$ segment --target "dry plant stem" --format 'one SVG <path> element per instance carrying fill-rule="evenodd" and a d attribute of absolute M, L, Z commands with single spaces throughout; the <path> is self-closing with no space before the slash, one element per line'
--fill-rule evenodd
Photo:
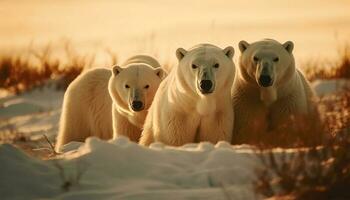
<path fill-rule="evenodd" d="M 52 153 L 52 155 L 57 156 L 55 155 L 60 155 L 60 153 L 56 152 L 53 144 L 44 133 L 43 135 L 45 139 L 49 145 L 51 149 L 50 149 Z"/>

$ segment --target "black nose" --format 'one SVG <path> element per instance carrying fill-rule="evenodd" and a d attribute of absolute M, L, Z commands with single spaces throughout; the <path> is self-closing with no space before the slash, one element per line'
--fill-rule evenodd
<path fill-rule="evenodd" d="M 201 80 L 199 85 L 200 87 L 201 92 L 205 94 L 206 93 L 211 93 L 212 91 L 213 86 L 213 82 L 210 80 Z"/>
<path fill-rule="evenodd" d="M 269 75 L 261 75 L 259 78 L 259 84 L 264 87 L 268 87 L 272 85 L 273 82 L 271 76 Z"/>
<path fill-rule="evenodd" d="M 131 106 L 133 111 L 139 111 L 143 110 L 144 106 L 143 102 L 141 101 L 132 101 Z"/>

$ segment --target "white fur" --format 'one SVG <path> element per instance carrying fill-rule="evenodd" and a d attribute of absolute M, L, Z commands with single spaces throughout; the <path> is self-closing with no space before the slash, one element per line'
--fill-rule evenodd
<path fill-rule="evenodd" d="M 90 70 L 82 74 L 73 81 L 69 86 L 65 94 L 60 122 L 59 133 L 57 139 L 56 150 L 59 150 L 61 146 L 71 141 L 83 141 L 90 136 L 95 136 L 106 140 L 119 135 L 124 135 L 137 142 L 140 136 L 142 127 L 148 108 L 162 79 L 157 75 L 163 75 L 163 71 L 159 68 L 152 68 L 161 66 L 154 58 L 142 55 L 132 57 L 126 61 L 120 73 L 116 76 L 107 68 L 98 68 Z M 127 81 L 133 87 L 143 86 L 148 84 L 151 88 L 142 90 L 146 105 L 144 111 L 136 112 L 131 111 L 128 105 L 128 99 L 127 92 L 122 92 L 125 90 L 124 85 Z M 113 67 L 115 69 L 120 67 Z"/>
<path fill-rule="evenodd" d="M 235 112 L 235 126 L 233 143 L 241 143 L 248 142 L 250 137 L 255 137 L 261 133 L 279 126 L 291 117 L 308 117 L 313 120 L 318 115 L 315 103 L 315 96 L 308 82 L 300 71 L 296 69 L 293 54 L 292 55 L 293 45 L 292 41 L 281 44 L 273 40 L 267 39 L 250 44 L 242 40 L 239 45 L 241 51 L 240 64 L 233 86 L 232 91 L 233 108 Z M 264 61 L 271 63 L 272 68 L 269 73 L 274 80 L 273 85 L 269 87 L 263 87 L 258 84 L 259 62 Z M 259 58 L 257 62 L 254 57 Z M 279 58 L 277 62 L 276 57 Z"/>
<path fill-rule="evenodd" d="M 187 143 L 203 141 L 208 141 L 215 143 L 221 140 L 230 141 L 233 127 L 233 113 L 230 95 L 230 91 L 233 81 L 235 69 L 232 59 L 234 51 L 232 47 L 228 47 L 223 50 L 212 45 L 202 44 L 194 47 L 188 51 L 181 48 L 177 49 L 177 56 L 179 60 L 179 65 L 173 69 L 165 80 L 161 84 L 157 92 L 146 119 L 140 142 L 143 145 L 148 145 L 155 141 L 166 143 L 164 144 L 179 146 Z M 199 90 L 197 86 L 197 70 L 205 69 L 214 69 L 210 79 L 216 82 L 214 93 L 204 95 Z M 197 64 L 200 68 L 195 70 L 191 68 L 192 64 Z M 212 68 L 215 63 L 219 63 L 220 67 L 216 69 Z"/>

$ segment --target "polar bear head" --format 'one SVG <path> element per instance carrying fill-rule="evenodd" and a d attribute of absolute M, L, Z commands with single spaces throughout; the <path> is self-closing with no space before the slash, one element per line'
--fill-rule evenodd
<path fill-rule="evenodd" d="M 247 81 L 256 84 L 260 87 L 266 88 L 280 85 L 287 81 L 291 78 L 295 71 L 295 63 L 294 58 L 292 53 L 294 45 L 292 41 L 288 41 L 282 44 L 274 40 L 266 39 L 261 41 L 255 42 L 251 44 L 245 41 L 240 41 L 239 48 L 241 52 L 240 61 L 240 68 L 241 76 Z"/>
<path fill-rule="evenodd" d="M 176 55 L 179 61 L 177 76 L 182 79 L 181 84 L 183 84 L 185 88 L 188 88 L 200 96 L 206 96 L 215 93 L 220 92 L 223 87 L 227 87 L 231 88 L 232 83 L 235 71 L 234 65 L 232 60 L 234 53 L 233 47 L 226 47 L 225 49 L 221 49 L 213 45 L 207 44 L 200 44 L 188 50 L 181 48 L 177 48 Z"/>
<path fill-rule="evenodd" d="M 161 67 L 153 68 L 146 64 L 139 63 L 137 64 L 131 64 L 124 68 L 118 66 L 114 66 L 112 70 L 112 75 L 109 81 L 109 92 L 112 98 L 114 103 L 118 108 L 125 112 L 130 113 L 134 113 L 139 112 L 144 110 L 148 110 L 153 100 L 155 94 L 161 82 L 164 77 L 165 73 Z"/>
<path fill-rule="evenodd" d="M 241 52 L 239 69 L 240 73 L 239 79 L 247 82 L 260 89 L 260 98 L 267 107 L 277 100 L 277 92 L 279 88 L 289 82 L 294 76 L 296 71 L 294 57 L 292 53 L 294 45 L 291 41 L 288 41 L 283 44 L 271 39 L 267 39 L 250 44 L 244 40 L 239 43 L 239 48 Z"/>

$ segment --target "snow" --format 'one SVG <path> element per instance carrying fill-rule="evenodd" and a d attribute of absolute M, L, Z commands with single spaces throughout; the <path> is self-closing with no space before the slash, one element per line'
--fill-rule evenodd
<path fill-rule="evenodd" d="M 58 129 L 58 124 L 64 92 L 56 90 L 54 87 L 45 87 L 41 89 L 38 89 L 18 95 L 11 95 L 0 99 L 0 131 L 5 130 L 10 127 L 8 126 L 15 127 L 17 131 L 24 133 L 28 135 L 34 139 L 40 137 L 45 133 L 50 139 L 54 139 L 57 133 Z"/>
<path fill-rule="evenodd" d="M 143 147 L 129 141 L 125 138 L 120 138 L 116 140 L 105 141 L 95 138 L 89 138 L 79 147 L 72 148 L 58 159 L 42 161 L 29 157 L 19 150 L 10 145 L 5 144 L 0 146 L 0 193 L 3 199 L 20 199 L 25 196 L 29 199 L 43 198 L 70 199 L 204 199 L 255 199 L 252 183 L 255 179 L 255 170 L 258 166 L 257 157 L 245 147 L 232 147 L 225 142 L 221 142 L 215 146 L 209 143 L 189 144 L 182 147 L 171 147 L 160 145 L 153 145 L 149 148 Z M 82 169 L 83 172 L 81 178 L 77 184 L 73 184 L 69 191 L 63 191 L 62 186 L 63 182 L 54 163 L 60 163 L 64 169 L 66 177 L 76 177 L 77 169 Z"/>
<path fill-rule="evenodd" d="M 139 145 L 124 138 L 108 141 L 103 141 L 96 138 L 88 138 L 85 143 L 73 142 L 65 145 L 63 149 L 65 153 L 49 160 L 40 160 L 28 155 L 21 150 L 9 144 L 0 144 L 0 199 L 82 199 L 86 200 L 93 199 L 257 199 L 253 184 L 256 178 L 256 170 L 260 168 L 261 164 L 252 147 L 248 145 L 233 146 L 225 142 L 220 142 L 215 145 L 205 142 L 197 144 L 187 144 L 181 147 L 170 147 L 160 143 L 154 143 L 148 148 Z M 57 134 L 62 102 L 64 92 L 48 87 L 40 90 L 36 90 L 16 96 L 7 96 L 0 99 L 0 132 L 12 128 L 19 132 L 28 134 L 31 140 L 42 140 L 45 133 L 52 142 Z M 320 80 L 312 84 L 319 96 L 340 91 L 344 86 L 350 84 L 345 80 Z M 36 144 L 37 148 L 47 147 L 47 145 Z M 276 149 L 275 154 L 281 153 L 280 149 Z M 60 173 L 60 166 L 64 174 Z M 82 178 L 76 178 L 80 174 Z"/>

